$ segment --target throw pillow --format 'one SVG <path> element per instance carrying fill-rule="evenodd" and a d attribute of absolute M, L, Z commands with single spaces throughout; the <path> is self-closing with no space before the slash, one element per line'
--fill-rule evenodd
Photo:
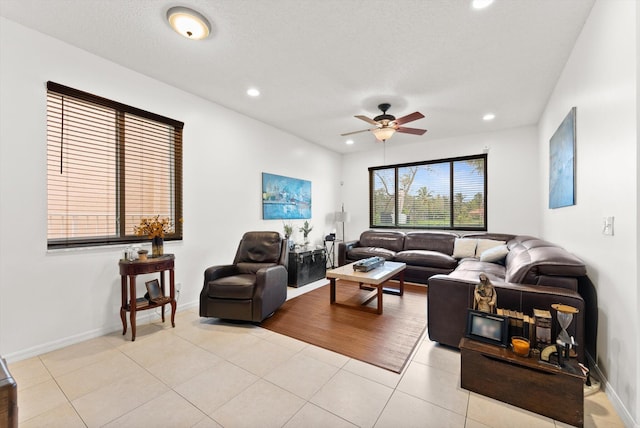
<path fill-rule="evenodd" d="M 481 257 L 482 253 L 485 251 L 494 247 L 506 244 L 506 242 L 505 241 L 501 241 L 488 239 L 477 239 L 477 245 L 475 255 L 476 259 L 477 258 Z"/>
<path fill-rule="evenodd" d="M 454 244 L 454 250 L 453 257 L 458 259 L 470 257 L 475 257 L 476 246 L 478 240 L 474 239 L 456 238 Z"/>
<path fill-rule="evenodd" d="M 506 245 L 499 245 L 486 250 L 480 254 L 480 261 L 485 262 L 498 262 L 505 258 L 509 251 Z"/>

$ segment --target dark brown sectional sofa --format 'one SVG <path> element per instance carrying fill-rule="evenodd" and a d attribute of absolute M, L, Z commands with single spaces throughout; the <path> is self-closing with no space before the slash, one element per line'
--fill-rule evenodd
<path fill-rule="evenodd" d="M 499 307 L 532 314 L 534 308 L 550 310 L 554 314 L 551 305 L 557 303 L 571 305 L 579 310 L 569 330 L 579 345 L 584 344 L 585 336 L 585 325 L 594 325 L 593 321 L 585 324 L 585 317 L 597 317 L 597 313 L 588 312 L 583 298 L 578 291 L 578 284 L 586 275 L 586 267 L 580 259 L 559 246 L 544 240 L 530 236 L 492 233 L 477 233 L 461 235 L 451 232 L 411 232 L 370 230 L 362 233 L 359 240 L 338 243 L 338 260 L 340 266 L 368 257 L 379 256 L 387 260 L 407 263 L 405 281 L 428 284 L 428 331 L 430 339 L 449 346 L 457 347 L 466 330 L 467 309 L 473 307 L 473 293 L 480 273 L 485 273 L 496 287 Z M 476 250 L 483 246 L 506 252 L 503 258 L 493 261 L 484 261 L 484 254 L 475 254 L 471 257 L 459 257 L 465 252 L 458 249 L 476 240 Z M 584 346 L 577 346 L 578 360 L 585 362 Z M 557 334 L 554 321 L 553 338 Z"/>

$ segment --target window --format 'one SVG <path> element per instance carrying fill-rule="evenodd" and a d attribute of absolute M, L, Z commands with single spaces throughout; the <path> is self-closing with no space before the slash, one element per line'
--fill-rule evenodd
<path fill-rule="evenodd" d="M 146 217 L 170 218 L 174 225 L 174 232 L 164 237 L 169 240 L 182 239 L 182 133 L 183 123 L 51 82 L 47 82 L 47 172 L 48 194 L 48 248 L 57 248 L 115 244 L 139 241 L 134 232 L 134 226 Z"/>
<path fill-rule="evenodd" d="M 487 178 L 486 167 L 487 155 L 479 155 L 451 159 L 369 168 L 370 182 L 370 228 L 445 229 L 487 230 L 487 210 L 486 206 Z"/>

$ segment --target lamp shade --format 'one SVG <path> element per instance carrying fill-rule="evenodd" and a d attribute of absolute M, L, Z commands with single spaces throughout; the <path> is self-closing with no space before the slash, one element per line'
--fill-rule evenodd
<path fill-rule="evenodd" d="M 350 220 L 350 215 L 348 212 L 342 211 L 339 211 L 335 212 L 335 221 L 338 222 L 342 223 L 349 222 Z"/>
<path fill-rule="evenodd" d="M 377 128 L 372 131 L 374 134 L 377 140 L 381 141 L 385 141 L 393 136 L 395 132 L 395 129 L 390 127 L 383 127 L 381 128 Z"/>

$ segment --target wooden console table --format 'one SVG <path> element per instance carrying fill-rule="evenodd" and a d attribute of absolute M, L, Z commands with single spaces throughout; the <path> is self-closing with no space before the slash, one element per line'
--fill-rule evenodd
<path fill-rule="evenodd" d="M 586 378 L 580 369 L 575 359 L 566 360 L 564 368 L 541 362 L 535 357 L 528 358 L 517 356 L 509 349 L 464 338 L 459 343 L 461 354 L 461 384 L 462 388 L 484 395 L 574 426 L 582 427 L 584 416 L 584 394 L 583 389 Z"/>
<path fill-rule="evenodd" d="M 159 307 L 162 309 L 162 321 L 165 322 L 165 316 L 164 309 L 166 304 L 171 304 L 171 321 L 172 327 L 175 327 L 175 316 L 176 308 L 174 270 L 174 254 L 167 254 L 162 256 L 142 261 L 137 260 L 133 261 L 123 260 L 119 260 L 119 266 L 121 278 L 121 304 L 120 315 L 123 326 L 123 336 L 127 332 L 126 312 L 130 311 L 130 320 L 132 336 L 132 341 L 135 341 L 136 329 L 136 312 Z M 136 290 L 136 276 L 140 274 L 156 273 L 160 272 L 160 287 L 163 295 L 165 295 L 165 271 L 169 271 L 169 296 L 160 303 L 151 302 L 146 299 L 137 299 Z"/>

